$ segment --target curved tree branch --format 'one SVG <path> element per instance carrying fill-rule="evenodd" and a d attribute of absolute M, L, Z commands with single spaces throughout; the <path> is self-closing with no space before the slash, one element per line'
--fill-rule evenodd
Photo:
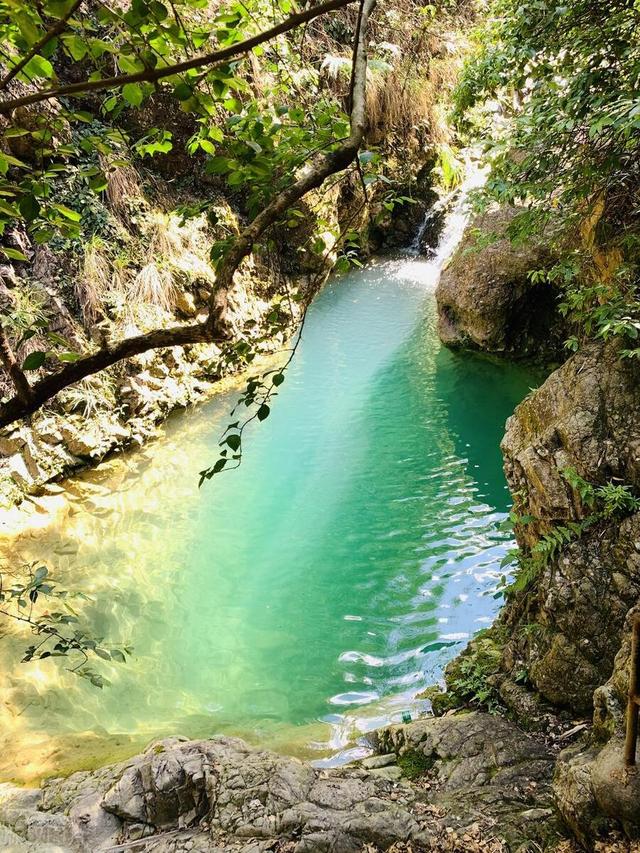
<path fill-rule="evenodd" d="M 61 390 L 86 377 L 129 357 L 154 349 L 198 343 L 224 342 L 230 339 L 231 331 L 228 315 L 228 294 L 233 284 L 233 277 L 240 264 L 251 252 L 255 243 L 269 227 L 281 219 L 288 208 L 311 190 L 321 185 L 327 177 L 345 169 L 355 158 L 364 136 L 367 57 L 366 49 L 367 23 L 377 0 L 361 0 L 358 34 L 353 53 L 353 81 L 349 136 L 338 148 L 326 155 L 319 155 L 303 169 L 291 185 L 283 190 L 243 229 L 220 262 L 216 271 L 216 286 L 211 296 L 208 319 L 203 323 L 157 330 L 122 340 L 67 365 L 57 372 L 44 377 L 31 386 L 31 399 L 26 401 L 17 395 L 0 407 L 0 428 L 33 413 Z"/>
<path fill-rule="evenodd" d="M 75 95 L 118 87 L 129 83 L 146 82 L 156 82 L 161 79 L 193 69 L 220 64 L 234 57 L 243 55 L 253 48 L 319 16 L 350 4 L 357 0 L 328 0 L 323 3 L 292 15 L 273 27 L 234 45 L 172 65 L 158 68 L 148 68 L 139 72 L 95 80 L 86 80 L 57 88 L 46 90 L 0 102 L 0 114 L 6 114 L 17 108 L 62 96 Z"/>
<path fill-rule="evenodd" d="M 22 405 L 28 406 L 33 398 L 31 387 L 23 371 L 19 365 L 16 359 L 8 337 L 6 331 L 0 323 L 0 361 L 11 379 L 16 390 L 16 394 L 18 399 Z"/>
<path fill-rule="evenodd" d="M 121 340 L 116 343 L 68 364 L 64 368 L 41 379 L 29 387 L 30 395 L 26 400 L 22 394 L 18 394 L 0 407 L 0 427 L 8 425 L 18 419 L 34 413 L 48 400 L 65 388 L 120 361 L 153 349 L 207 342 L 224 341 L 222 337 L 210 332 L 204 324 L 178 326 L 157 330 Z"/>
<path fill-rule="evenodd" d="M 10 81 L 37 55 L 46 44 L 63 32 L 69 20 L 85 0 L 76 0 L 70 8 L 57 23 L 44 33 L 42 37 L 36 42 L 28 53 L 24 55 L 20 61 L 8 71 L 6 75 L 0 81 L 0 90 L 5 89 Z"/>

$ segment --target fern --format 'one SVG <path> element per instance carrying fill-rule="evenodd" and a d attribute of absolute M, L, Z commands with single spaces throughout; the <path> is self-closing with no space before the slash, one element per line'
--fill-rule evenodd
<path fill-rule="evenodd" d="M 620 519 L 629 514 L 640 510 L 640 499 L 633 494 L 629 485 L 609 483 L 602 486 L 597 486 L 587 481 L 578 474 L 574 468 L 569 467 L 562 470 L 562 474 L 567 483 L 577 492 L 583 504 L 594 511 L 581 521 L 569 521 L 543 534 L 526 556 L 521 549 L 512 550 L 504 557 L 501 567 L 512 562 L 517 562 L 518 570 L 514 580 L 506 589 L 509 595 L 526 591 L 537 579 L 544 568 L 558 556 L 566 546 L 580 538 L 590 527 L 600 520 Z M 518 516 L 512 512 L 512 520 L 516 523 L 530 523 L 532 519 L 528 516 Z M 504 589 L 508 585 L 504 576 L 500 586 Z"/>

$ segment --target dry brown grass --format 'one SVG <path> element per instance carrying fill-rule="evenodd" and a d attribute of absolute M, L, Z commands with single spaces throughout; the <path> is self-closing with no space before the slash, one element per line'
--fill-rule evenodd
<path fill-rule="evenodd" d="M 146 252 L 149 263 L 162 258 L 168 268 L 180 273 L 189 279 L 199 278 L 212 282 L 214 276 L 211 268 L 205 259 L 208 248 L 206 237 L 203 232 L 204 226 L 204 218 L 200 217 L 189 220 L 182 226 L 177 216 L 156 211 L 147 217 L 145 228 L 145 240 L 148 241 Z"/>
<path fill-rule="evenodd" d="M 433 143 L 442 144 L 450 141 L 445 103 L 447 95 L 455 86 L 460 67 L 460 56 L 454 43 L 432 36 L 423 48 L 424 56 L 404 58 L 398 51 L 390 51 L 385 59 L 372 59 L 368 74 L 366 100 L 368 137 L 376 143 L 392 133 L 406 133 L 421 125 L 425 126 Z M 326 86 L 338 97 L 345 95 L 347 90 L 351 63 L 350 56 L 328 53 L 323 60 L 321 74 Z M 425 58 L 432 52 L 437 55 L 425 62 Z"/>
<path fill-rule="evenodd" d="M 93 417 L 99 413 L 112 411 L 116 405 L 116 386 L 114 378 L 109 370 L 86 378 L 65 389 L 60 396 L 60 400 L 64 408 L 69 412 L 80 412 L 84 418 Z"/>
<path fill-rule="evenodd" d="M 107 257 L 101 244 L 97 242 L 91 242 L 86 247 L 82 272 L 75 280 L 75 295 L 81 310 L 85 326 L 91 326 L 104 312 L 106 295 L 112 287 L 118 275 Z"/>
<path fill-rule="evenodd" d="M 403 81 L 401 75 L 393 71 L 372 74 L 368 83 L 366 100 L 369 131 L 375 136 L 383 136 L 392 131 L 408 131 L 425 121 L 430 126 L 437 124 L 434 111 L 438 96 L 437 91 L 427 79 L 408 77 Z"/>
<path fill-rule="evenodd" d="M 142 195 L 140 184 L 140 176 L 136 169 L 130 165 L 111 166 L 104 157 L 100 157 L 100 165 L 106 177 L 107 183 L 106 194 L 109 205 L 114 212 L 119 215 L 128 212 L 127 202 Z"/>
<path fill-rule="evenodd" d="M 140 304 L 155 306 L 169 312 L 174 304 L 177 292 L 177 288 L 171 273 L 166 267 L 159 266 L 154 262 L 148 262 L 127 285 L 127 294 L 129 304 L 134 306 Z"/>
<path fill-rule="evenodd" d="M 86 246 L 82 270 L 75 282 L 75 293 L 85 327 L 89 328 L 110 311 L 116 318 L 147 319 L 148 309 L 170 311 L 174 308 L 176 297 L 181 283 L 199 280 L 208 283 L 214 282 L 214 274 L 206 258 L 208 243 L 204 231 L 205 222 L 203 218 L 190 220 L 181 226 L 179 217 L 156 210 L 145 216 L 140 235 L 135 241 L 129 238 L 126 252 L 114 258 L 108 247 L 96 238 Z"/>

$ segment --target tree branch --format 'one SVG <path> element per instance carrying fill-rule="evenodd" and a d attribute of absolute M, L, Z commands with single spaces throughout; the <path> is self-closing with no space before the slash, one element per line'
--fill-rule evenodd
<path fill-rule="evenodd" d="M 217 267 L 216 276 L 217 289 L 212 293 L 207 324 L 210 329 L 224 325 L 227 306 L 226 294 L 232 285 L 233 276 L 243 259 L 249 255 L 256 241 L 267 228 L 279 220 L 288 208 L 311 190 L 321 185 L 327 177 L 346 168 L 355 158 L 363 138 L 365 127 L 365 105 L 367 60 L 366 49 L 366 37 L 368 20 L 377 0 L 361 0 L 358 33 L 353 52 L 352 99 L 350 122 L 350 135 L 340 147 L 327 155 L 320 155 L 302 169 L 299 176 L 292 185 L 280 192 L 254 220 L 242 231 Z"/>
<path fill-rule="evenodd" d="M 22 399 L 19 394 L 0 407 L 0 427 L 7 425 L 38 410 L 45 402 L 70 385 L 98 372 L 122 360 L 153 349 L 206 342 L 225 341 L 225 336 L 211 333 L 204 323 L 186 326 L 176 326 L 165 329 L 159 329 L 119 341 L 92 354 L 70 363 L 60 370 L 41 379 L 30 387 L 30 396 L 28 400 Z"/>
<path fill-rule="evenodd" d="M 16 396 L 22 405 L 28 405 L 32 402 L 33 393 L 26 376 L 19 365 L 16 359 L 5 330 L 0 324 L 0 361 L 10 377 L 16 390 Z"/>
<path fill-rule="evenodd" d="M 77 0 L 57 23 L 46 32 L 43 35 L 40 40 L 36 42 L 28 53 L 14 66 L 9 71 L 0 82 L 0 90 L 5 89 L 8 84 L 28 63 L 35 56 L 39 53 L 41 49 L 64 30 L 69 20 L 85 0 Z"/>
<path fill-rule="evenodd" d="M 291 15 L 279 24 L 271 28 L 234 45 L 172 65 L 159 68 L 148 68 L 139 72 L 91 81 L 87 80 L 53 89 L 37 92 L 29 95 L 0 102 L 0 114 L 6 114 L 19 107 L 67 95 L 74 95 L 118 87 L 129 83 L 144 82 L 156 82 L 161 79 L 196 68 L 215 65 L 225 62 L 232 58 L 246 53 L 253 48 L 319 16 L 357 1 L 355 0 L 326 0 L 328 1 Z"/>
<path fill-rule="evenodd" d="M 18 395 L 0 407 L 0 427 L 6 426 L 23 417 L 30 415 L 64 388 L 122 360 L 152 349 L 199 343 L 223 342 L 230 339 L 231 329 L 228 314 L 228 293 L 233 285 L 233 277 L 243 259 L 249 255 L 255 243 L 270 226 L 279 220 L 289 207 L 305 195 L 308 191 L 321 185 L 327 177 L 346 168 L 356 156 L 364 135 L 367 58 L 366 47 L 367 23 L 377 0 L 361 0 L 358 35 L 353 54 L 353 78 L 350 135 L 337 149 L 326 155 L 319 155 L 303 169 L 291 185 L 280 192 L 267 206 L 238 236 L 218 265 L 216 272 L 216 286 L 211 296 L 208 319 L 201 324 L 160 329 L 123 340 L 67 365 L 59 371 L 42 378 L 30 388 L 32 396 L 27 402 Z"/>

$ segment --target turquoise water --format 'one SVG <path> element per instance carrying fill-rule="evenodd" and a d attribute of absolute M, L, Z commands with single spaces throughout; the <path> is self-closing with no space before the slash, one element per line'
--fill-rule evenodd
<path fill-rule="evenodd" d="M 506 418 L 537 380 L 527 369 L 449 352 L 437 341 L 433 262 L 408 258 L 380 261 L 329 284 L 312 305 L 301 346 L 268 419 L 248 431 L 242 468 L 218 477 L 197 491 L 197 472 L 216 458 L 216 446 L 236 395 L 225 395 L 169 422 L 166 437 L 125 461 L 126 472 L 111 473 L 89 501 L 84 493 L 71 517 L 30 547 L 41 556 L 44 545 L 63 578 L 83 578 L 95 600 L 84 613 L 96 630 L 115 641 L 132 642 L 136 651 L 130 663 L 107 669 L 113 685 L 101 692 L 65 673 L 40 685 L 22 675 L 14 702 L 31 700 L 20 725 L 55 732 L 120 732 L 201 734 L 224 730 L 331 751 L 349 748 L 349 733 L 363 731 L 408 707 L 418 711 L 417 692 L 440 678 L 445 663 L 494 618 L 499 603 L 492 596 L 510 538 L 498 528 L 510 506 L 498 449 Z"/>

